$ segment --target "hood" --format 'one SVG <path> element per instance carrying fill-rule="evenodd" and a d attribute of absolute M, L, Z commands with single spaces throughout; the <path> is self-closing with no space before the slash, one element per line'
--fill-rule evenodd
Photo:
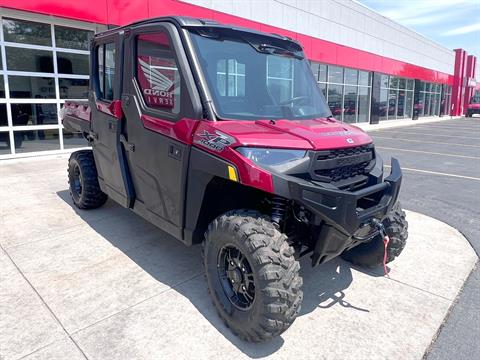
<path fill-rule="evenodd" d="M 313 119 L 311 120 L 277 120 L 273 122 L 268 120 L 248 121 L 220 121 L 215 124 L 215 128 L 236 138 L 241 145 L 250 146 L 282 148 L 292 148 L 322 150 L 341 148 L 364 145 L 373 142 L 368 134 L 357 127 L 334 120 L 326 119 Z"/>

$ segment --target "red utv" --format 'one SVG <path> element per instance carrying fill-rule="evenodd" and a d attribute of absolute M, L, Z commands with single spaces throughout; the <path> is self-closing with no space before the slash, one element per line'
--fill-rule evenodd
<path fill-rule="evenodd" d="M 397 201 L 402 175 L 398 162 L 392 158 L 391 173 L 384 178 L 383 163 L 368 135 L 363 130 L 335 121 L 315 81 L 301 46 L 291 38 L 195 19 L 174 17 L 146 20 L 96 35 L 92 45 L 89 103 L 66 102 L 62 117 L 65 128 L 83 133 L 93 149 L 73 153 L 69 161 L 70 192 L 75 205 L 83 210 L 99 207 L 109 198 L 130 209 L 189 246 L 202 243 L 207 285 L 219 314 L 236 334 L 249 341 L 263 341 L 279 335 L 290 326 L 300 311 L 302 296 L 299 258 L 309 254 L 314 267 L 339 255 L 356 264 L 374 266 L 382 264 L 385 253 L 383 238 L 388 233 L 390 241 L 386 250 L 387 261 L 392 261 L 404 248 L 407 235 L 405 215 Z"/>

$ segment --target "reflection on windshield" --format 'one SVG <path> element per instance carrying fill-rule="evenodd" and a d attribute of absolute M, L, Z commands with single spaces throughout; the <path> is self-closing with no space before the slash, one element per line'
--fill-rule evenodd
<path fill-rule="evenodd" d="M 218 116 L 223 119 L 253 120 L 260 119 L 289 119 L 293 120 L 317 118 L 331 116 L 330 111 L 313 78 L 307 61 L 302 59 L 300 55 L 291 51 L 280 51 L 277 44 L 272 44 L 272 51 L 260 51 L 252 44 L 261 40 L 262 44 L 272 41 L 269 37 L 258 36 L 254 39 L 226 36 L 208 37 L 192 32 L 191 35 L 210 91 L 214 100 L 215 109 Z"/>

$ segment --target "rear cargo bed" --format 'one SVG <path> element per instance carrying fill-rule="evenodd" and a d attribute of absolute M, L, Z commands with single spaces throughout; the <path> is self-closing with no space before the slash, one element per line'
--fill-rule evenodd
<path fill-rule="evenodd" d="M 63 110 L 62 118 L 62 122 L 65 128 L 70 131 L 75 132 L 82 132 L 86 134 L 90 134 L 90 118 L 91 110 L 87 101 L 66 101 Z"/>

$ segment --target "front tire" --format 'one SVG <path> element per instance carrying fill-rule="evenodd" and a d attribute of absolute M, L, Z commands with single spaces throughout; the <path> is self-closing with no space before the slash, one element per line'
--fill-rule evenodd
<path fill-rule="evenodd" d="M 398 201 L 393 207 L 390 213 L 382 220 L 386 232 L 389 237 L 390 241 L 387 248 L 387 264 L 399 256 L 405 247 L 408 236 L 408 224 L 405 212 L 401 209 L 401 205 Z M 385 250 L 382 236 L 378 235 L 367 243 L 361 244 L 342 253 L 341 257 L 345 260 L 359 266 L 374 267 L 379 266 L 383 264 L 384 254 Z"/>
<path fill-rule="evenodd" d="M 71 154 L 68 167 L 68 178 L 70 194 L 75 206 L 81 209 L 93 209 L 102 206 L 108 199 L 107 195 L 101 191 L 98 181 L 98 176 L 94 159 L 93 154 L 91 150 L 84 150 L 80 151 L 77 151 Z"/>
<path fill-rule="evenodd" d="M 207 285 L 214 304 L 220 316 L 236 335 L 247 341 L 257 342 L 269 340 L 281 334 L 292 324 L 299 312 L 303 296 L 301 289 L 302 280 L 299 274 L 300 266 L 294 257 L 294 249 L 286 242 L 286 236 L 279 232 L 272 223 L 256 211 L 239 210 L 230 212 L 220 216 L 211 223 L 205 235 L 203 254 Z"/>

